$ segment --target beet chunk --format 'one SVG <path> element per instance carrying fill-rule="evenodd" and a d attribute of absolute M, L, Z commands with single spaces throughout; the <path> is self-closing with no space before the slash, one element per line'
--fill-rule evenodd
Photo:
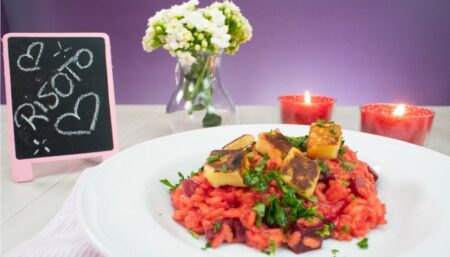
<path fill-rule="evenodd" d="M 192 180 L 190 179 L 185 179 L 182 183 L 183 190 L 185 194 L 189 197 L 190 197 L 194 194 L 196 189 L 198 186 L 198 184 Z"/>
<path fill-rule="evenodd" d="M 317 234 L 317 231 L 322 231 L 324 227 L 324 223 L 322 222 L 315 224 L 308 225 L 308 222 L 301 224 L 298 221 L 292 228 L 291 232 L 297 231 L 301 234 L 301 238 L 299 242 L 294 246 L 289 246 L 290 249 L 297 254 L 313 250 L 320 249 L 324 238 L 323 238 Z"/>
<path fill-rule="evenodd" d="M 320 182 L 324 183 L 328 185 L 329 184 L 329 180 L 334 180 L 336 179 L 335 175 L 330 172 L 329 172 L 325 174 L 324 173 L 320 173 L 319 178 L 319 182 Z"/>
<path fill-rule="evenodd" d="M 228 218 L 230 219 L 225 219 L 222 224 L 226 224 L 229 225 L 232 230 L 233 234 L 233 237 L 236 242 L 245 242 L 246 240 L 246 230 L 244 226 L 242 225 L 241 221 L 237 218 Z"/>

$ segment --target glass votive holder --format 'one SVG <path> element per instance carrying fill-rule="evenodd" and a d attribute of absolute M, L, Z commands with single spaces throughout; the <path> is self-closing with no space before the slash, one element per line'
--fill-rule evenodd
<path fill-rule="evenodd" d="M 378 135 L 394 138 L 422 146 L 425 144 L 432 127 L 434 116 L 434 112 L 426 108 L 416 106 L 400 104 L 378 103 L 376 104 L 368 104 L 360 106 L 361 124 L 361 131 Z"/>
<path fill-rule="evenodd" d="M 298 124 L 309 125 L 314 122 L 318 120 L 322 120 L 328 122 L 331 120 L 335 99 L 330 97 L 325 96 L 321 96 L 297 95 L 287 95 L 283 96 L 279 96 L 280 109 L 281 119 L 282 123 L 291 124 Z"/>

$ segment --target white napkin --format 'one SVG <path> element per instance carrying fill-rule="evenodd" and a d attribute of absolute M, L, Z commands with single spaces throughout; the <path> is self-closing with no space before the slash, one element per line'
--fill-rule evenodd
<path fill-rule="evenodd" d="M 62 208 L 46 227 L 45 227 L 35 236 L 29 240 L 17 246 L 7 253 L 5 257 L 53 257 L 96 257 L 101 255 L 91 244 L 88 239 L 78 220 L 77 213 L 77 207 L 76 203 L 79 195 L 79 190 L 80 184 L 92 173 L 91 169 L 86 169 L 81 175 L 68 198 Z"/>

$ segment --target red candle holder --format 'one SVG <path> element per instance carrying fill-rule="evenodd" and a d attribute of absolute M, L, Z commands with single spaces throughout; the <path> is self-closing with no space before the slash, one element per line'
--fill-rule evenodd
<path fill-rule="evenodd" d="M 434 117 L 434 112 L 428 109 L 420 107 L 408 105 L 386 104 L 368 104 L 360 107 L 361 119 L 361 131 L 393 138 L 409 142 L 415 144 L 423 146 L 431 130 Z"/>
<path fill-rule="evenodd" d="M 287 95 L 278 97 L 280 103 L 281 119 L 282 123 L 293 124 L 300 124 L 309 125 L 314 122 L 318 120 L 323 120 L 327 122 L 331 120 L 332 113 L 335 100 L 334 98 L 323 96 L 310 96 L 310 101 L 305 101 L 305 95 Z"/>

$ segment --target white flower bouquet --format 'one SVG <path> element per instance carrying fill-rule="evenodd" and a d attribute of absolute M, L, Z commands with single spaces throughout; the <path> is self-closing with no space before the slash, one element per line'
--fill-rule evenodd
<path fill-rule="evenodd" d="M 199 0 L 191 0 L 182 4 L 158 11 L 154 16 L 149 19 L 146 32 L 142 42 L 144 50 L 150 52 L 161 47 L 167 50 L 173 56 L 178 58 L 179 64 L 183 70 L 182 86 L 183 98 L 185 102 L 185 107 L 191 115 L 193 111 L 206 110 L 203 126 L 216 126 L 221 124 L 220 116 L 215 115 L 211 97 L 212 92 L 206 92 L 212 89 L 211 84 L 215 77 L 215 58 L 224 53 L 232 55 L 239 49 L 240 45 L 250 40 L 252 36 L 252 27 L 236 5 L 230 1 L 216 2 L 204 8 L 197 8 Z"/>

